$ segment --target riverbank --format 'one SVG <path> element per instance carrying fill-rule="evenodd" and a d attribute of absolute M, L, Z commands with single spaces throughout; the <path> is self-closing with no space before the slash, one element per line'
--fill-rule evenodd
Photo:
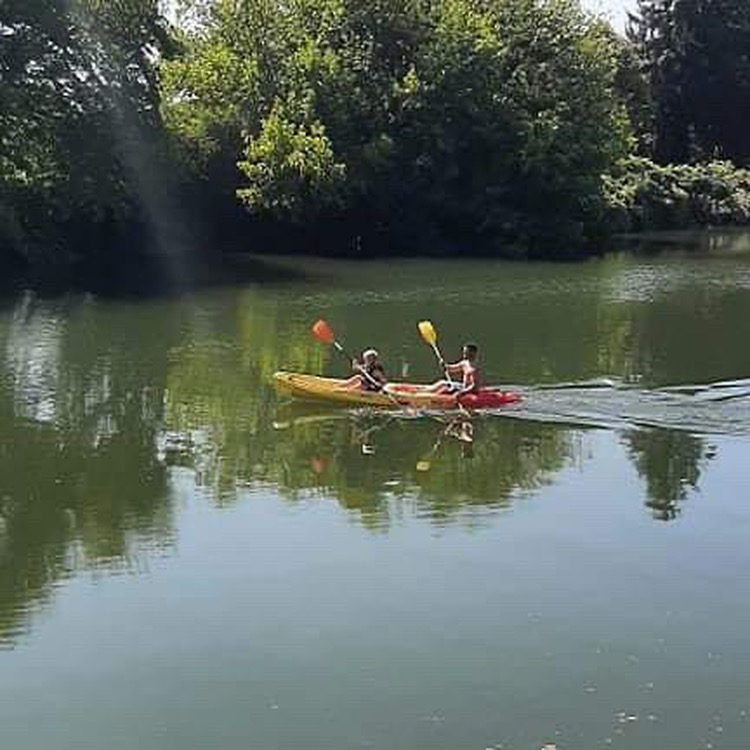
<path fill-rule="evenodd" d="M 237 206 L 226 206 L 219 221 L 198 207 L 192 211 L 175 207 L 151 226 L 119 227 L 113 236 L 91 229 L 84 240 L 73 234 L 61 234 L 53 248 L 45 249 L 47 240 L 36 238 L 22 251 L 6 243 L 0 262 L 5 268 L 6 282 L 22 276 L 53 286 L 129 286 L 139 277 L 144 289 L 149 283 L 158 286 L 178 271 L 192 275 L 194 268 L 213 263 L 220 265 L 224 256 L 237 254 L 328 257 L 359 259 L 385 257 L 474 257 L 559 260 L 578 260 L 600 255 L 619 245 L 622 234 L 660 242 L 658 233 L 678 231 L 683 238 L 698 230 L 708 237 L 734 231 L 740 233 L 750 224 L 750 171 L 735 168 L 727 162 L 661 167 L 645 159 L 628 158 L 604 182 L 606 207 L 599 221 L 585 232 L 583 225 L 551 234 L 527 234 L 524 240 L 512 237 L 519 229 L 508 226 L 506 234 L 495 237 L 436 233 L 435 229 L 417 225 L 395 238 L 392 227 L 353 224 L 351 217 L 312 221 L 307 226 L 252 218 Z"/>

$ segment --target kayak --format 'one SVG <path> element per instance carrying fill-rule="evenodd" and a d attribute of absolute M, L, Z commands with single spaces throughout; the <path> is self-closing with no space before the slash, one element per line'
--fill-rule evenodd
<path fill-rule="evenodd" d="M 279 371 L 274 374 L 274 382 L 279 391 L 297 397 L 354 405 L 395 408 L 397 403 L 404 406 L 438 409 L 452 409 L 457 407 L 455 396 L 430 392 L 428 385 L 403 383 L 389 383 L 387 387 L 388 395 L 382 392 L 367 391 L 356 387 L 347 386 L 345 380 L 291 372 Z M 474 393 L 466 394 L 460 398 L 460 405 L 470 409 L 495 408 L 517 403 L 522 400 L 518 392 L 504 390 L 498 387 L 485 387 Z"/>

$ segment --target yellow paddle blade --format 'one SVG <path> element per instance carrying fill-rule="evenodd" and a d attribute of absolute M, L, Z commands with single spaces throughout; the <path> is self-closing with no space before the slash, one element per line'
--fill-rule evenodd
<path fill-rule="evenodd" d="M 422 338 L 425 342 L 431 346 L 435 346 L 437 339 L 437 335 L 432 322 L 428 320 L 424 320 L 419 322 L 417 327 Z"/>

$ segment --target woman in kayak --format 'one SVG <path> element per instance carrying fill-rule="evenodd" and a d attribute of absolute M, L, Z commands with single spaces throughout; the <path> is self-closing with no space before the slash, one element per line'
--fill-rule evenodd
<path fill-rule="evenodd" d="M 460 379 L 460 383 L 449 379 L 438 381 L 429 387 L 432 392 L 444 394 L 454 394 L 458 396 L 476 392 L 481 388 L 481 376 L 478 364 L 478 346 L 473 343 L 466 343 L 463 347 L 461 360 L 455 363 L 449 363 L 441 362 L 447 377 L 455 376 Z"/>
<path fill-rule="evenodd" d="M 382 390 L 386 384 L 387 380 L 384 368 L 379 359 L 379 355 L 377 350 L 370 348 L 363 352 L 360 360 L 352 360 L 352 367 L 357 373 L 346 381 L 346 386 L 351 387 L 357 387 L 363 390 L 377 392 Z"/>

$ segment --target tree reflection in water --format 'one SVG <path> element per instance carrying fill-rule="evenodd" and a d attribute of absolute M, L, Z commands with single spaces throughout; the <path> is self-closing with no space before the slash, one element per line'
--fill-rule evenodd
<path fill-rule="evenodd" d="M 625 432 L 623 441 L 638 473 L 645 480 L 647 496 L 646 505 L 656 520 L 668 521 L 677 517 L 681 510 L 681 504 L 687 497 L 689 490 L 697 490 L 702 468 L 713 455 L 713 449 L 707 446 L 705 439 L 687 432 L 657 428 L 649 429 L 644 428 Z"/>
<path fill-rule="evenodd" d="M 308 307 L 296 311 L 291 296 L 249 288 L 207 297 L 198 304 L 182 300 L 110 304 L 87 297 L 46 301 L 25 294 L 0 319 L 0 642 L 12 640 L 25 626 L 30 612 L 49 597 L 57 582 L 82 569 L 134 569 L 145 549 L 169 549 L 176 527 L 170 495 L 170 466 L 188 466 L 213 503 L 232 504 L 245 489 L 261 488 L 292 502 L 311 497 L 332 498 L 368 528 L 384 530 L 398 517 L 413 516 L 436 525 L 477 522 L 553 479 L 563 467 L 583 462 L 582 428 L 477 415 L 470 419 L 445 415 L 416 418 L 364 411 L 324 410 L 296 403 L 280 403 L 271 386 L 272 373 L 280 367 L 315 373 L 330 371 L 327 351 L 310 339 Z M 648 506 L 657 519 L 673 519 L 690 490 L 696 488 L 711 451 L 703 438 L 681 431 L 628 429 L 621 437 L 629 457 L 647 486 Z M 368 330 L 353 338 L 379 342 Z M 619 353 L 619 335 L 607 339 Z"/>
<path fill-rule="evenodd" d="M 386 527 L 395 502 L 415 502 L 417 514 L 443 524 L 467 511 L 475 512 L 507 506 L 514 492 L 535 489 L 577 455 L 576 433 L 562 427 L 529 422 L 449 415 L 414 418 L 407 415 L 367 411 L 322 411 L 294 404 L 268 426 L 257 425 L 253 434 L 242 438 L 235 429 L 220 430 L 223 436 L 236 436 L 241 445 L 224 444 L 215 451 L 204 451 L 199 458 L 201 481 L 214 487 L 274 485 L 283 497 L 295 500 L 307 494 L 323 494 L 334 497 L 343 507 L 358 512 L 366 525 Z M 185 454 L 178 451 L 172 461 L 185 463 Z"/>
<path fill-rule="evenodd" d="M 116 319 L 81 303 L 71 313 L 65 300 L 48 302 L 24 296 L 7 325 L 0 325 L 0 339 L 5 355 L 0 372 L 0 643 L 12 641 L 24 628 L 30 613 L 48 600 L 58 582 L 83 569 L 115 571 L 139 569 L 142 550 L 170 548 L 174 534 L 173 512 L 169 498 L 166 469 L 154 452 L 154 441 L 163 421 L 164 343 L 171 340 L 174 321 L 167 316 L 156 322 L 146 316 L 129 314 L 127 337 L 120 337 Z"/>

